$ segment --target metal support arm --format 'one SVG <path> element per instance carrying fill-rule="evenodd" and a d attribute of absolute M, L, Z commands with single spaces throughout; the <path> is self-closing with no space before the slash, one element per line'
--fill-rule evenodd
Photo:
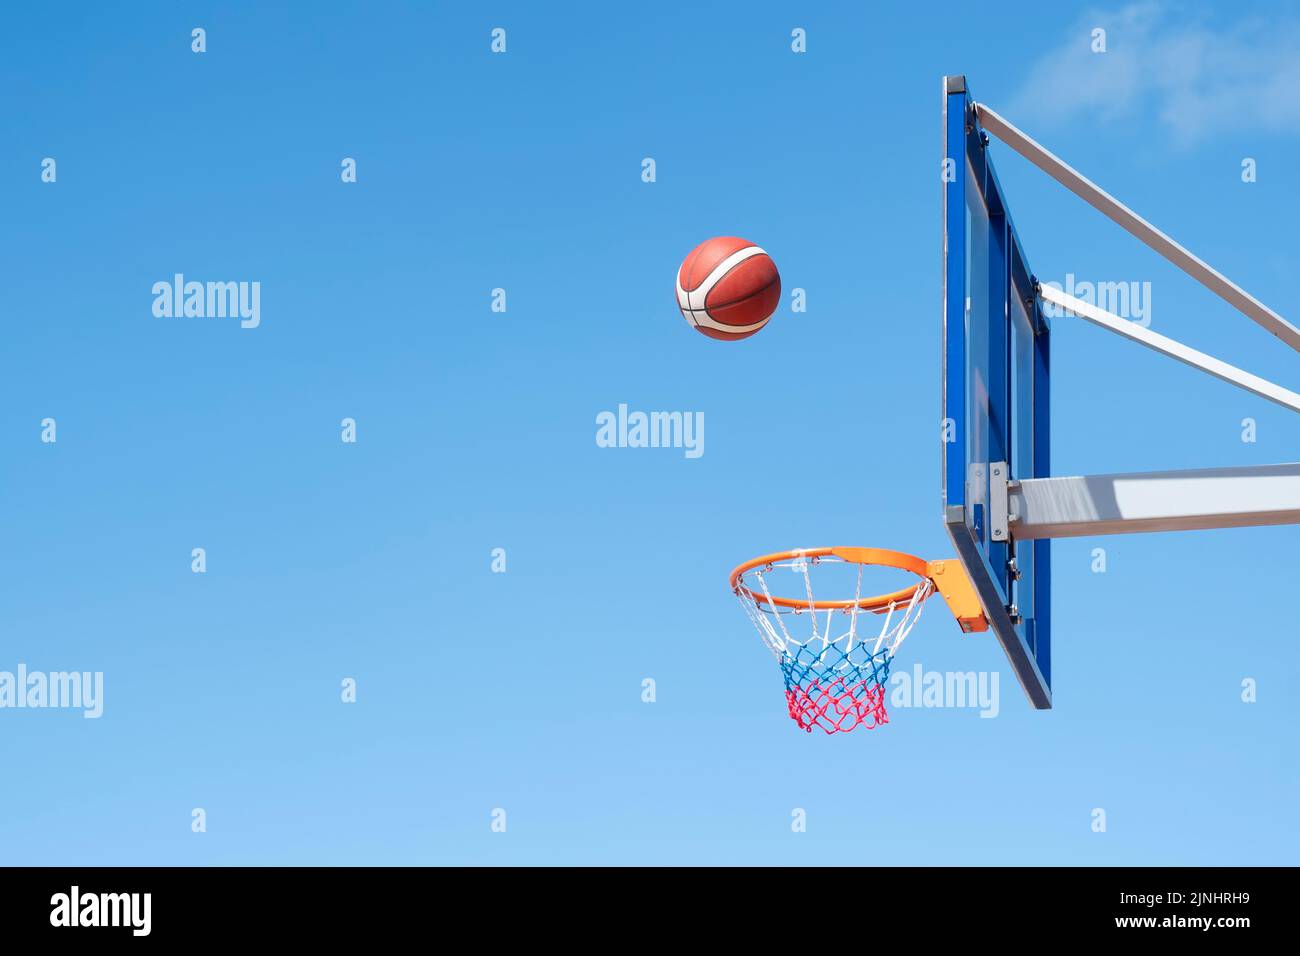
<path fill-rule="evenodd" d="M 981 126 L 1138 239 L 1294 349 L 1300 351 L 1300 330 L 1178 243 L 1079 173 L 987 106 L 978 103 L 975 107 Z"/>
<path fill-rule="evenodd" d="M 1052 303 L 1085 320 L 1129 339 L 1294 411 L 1300 411 L 1300 394 L 1282 387 L 1192 348 L 1067 294 L 1050 286 L 1040 284 L 1037 290 L 1042 299 Z"/>
<path fill-rule="evenodd" d="M 1013 482 L 1006 489 L 1010 537 L 1021 540 L 1129 533 L 1300 524 L 1300 462 L 1281 465 L 1036 479 Z"/>

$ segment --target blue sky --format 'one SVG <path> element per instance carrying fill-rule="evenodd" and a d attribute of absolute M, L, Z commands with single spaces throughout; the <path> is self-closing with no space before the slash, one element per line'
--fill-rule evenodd
<path fill-rule="evenodd" d="M 14 11 L 0 46 L 10 106 L 0 158 L 6 359 L 0 382 L 1 669 L 103 671 L 104 716 L 92 721 L 71 710 L 0 710 L 0 862 L 25 864 L 858 863 L 1278 864 L 1297 860 L 1295 529 L 1277 528 L 1056 543 L 1052 712 L 1030 710 L 991 637 L 964 637 L 936 603 L 899 653 L 899 666 L 1001 673 L 1001 712 L 900 709 L 886 728 L 839 737 L 806 736 L 785 716 L 779 672 L 725 586 L 731 566 L 772 549 L 869 544 L 943 557 L 949 546 L 939 517 L 940 77 L 963 72 L 979 97 L 1294 322 L 1295 98 L 1297 19 L 1281 4 L 1250 5 L 1231 22 L 1208 6 L 816 6 L 761 3 L 689 6 L 365 4 L 279 7 L 151 3 L 116 10 Z M 1300 426 L 1289 413 L 1079 322 L 1054 324 L 1053 469 L 1062 474 L 1282 462 L 1299 458 Z M 995 160 L 1036 274 L 1152 283 L 1153 328 L 1295 388 L 1295 355 L 1024 162 L 995 145 Z M 809 303 L 740 344 L 704 339 L 677 314 L 671 285 L 680 259 L 703 238 L 732 233 L 759 242 Z M 151 285 L 180 272 L 193 279 L 261 282 L 261 324 L 153 317 Z M 596 447 L 596 415 L 618 407 L 704 412 L 706 453 Z M 1108 53 L 1084 55 L 1094 25 L 1108 29 Z M 342 158 L 357 159 L 358 183 L 340 183 Z M 358 703 L 338 701 L 344 677 L 358 681 Z M 191 28 L 207 29 L 207 53 L 190 52 Z M 488 51 L 493 27 L 507 30 L 507 53 Z M 790 52 L 794 27 L 807 29 L 808 53 Z M 1244 678 L 1258 680 L 1258 703 L 1240 702 Z M 507 290 L 508 312 L 490 311 L 492 288 Z M 492 549 L 506 549 L 508 573 L 491 573 Z M 57 419 L 58 443 L 40 441 L 44 418 Z M 339 441 L 345 417 L 357 420 L 358 442 Z M 57 183 L 40 181 L 43 158 L 57 160 Z M 507 810 L 507 833 L 490 831 L 493 808 Z M 206 549 L 207 573 L 190 572 L 194 547 Z M 791 833 L 792 809 L 807 811 L 807 833 Z M 1095 546 L 1107 549 L 1107 573 L 1090 570 Z M 194 807 L 206 810 L 207 833 L 190 832 Z M 1241 441 L 1242 419 L 1257 420 L 1258 441 Z M 657 182 L 641 182 L 643 158 L 656 159 Z M 656 680 L 657 702 L 641 702 L 642 679 Z"/>

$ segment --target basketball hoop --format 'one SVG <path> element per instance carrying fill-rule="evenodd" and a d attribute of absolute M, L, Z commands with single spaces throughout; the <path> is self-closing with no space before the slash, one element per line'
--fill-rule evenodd
<path fill-rule="evenodd" d="M 756 629 L 781 666 L 789 714 L 809 734 L 815 726 L 828 734 L 850 731 L 861 725 L 871 729 L 889 721 L 885 704 L 886 683 L 894 654 L 917 622 L 926 599 L 939 592 L 965 632 L 982 631 L 989 627 L 973 587 L 958 561 L 927 561 L 903 552 L 870 548 L 795 549 L 753 559 L 732 570 L 729 583 Z M 856 585 L 852 598 L 819 599 L 814 596 L 812 571 L 825 564 L 856 564 Z M 862 596 L 863 568 L 870 566 L 895 568 L 916 575 L 917 583 L 892 592 L 871 596 Z M 776 568 L 792 571 L 801 577 L 805 597 L 797 598 L 774 596 L 767 579 Z M 873 614 L 884 618 L 878 628 L 864 615 Z M 807 615 L 807 634 L 801 623 L 792 618 Z M 836 627 L 837 614 L 848 619 Z"/>

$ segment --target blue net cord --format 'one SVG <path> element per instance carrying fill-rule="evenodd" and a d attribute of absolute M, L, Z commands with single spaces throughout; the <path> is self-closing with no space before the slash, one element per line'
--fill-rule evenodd
<path fill-rule="evenodd" d="M 885 694 L 892 656 L 886 648 L 872 654 L 860 643 L 847 655 L 834 643 L 815 653 L 808 647 L 789 647 L 778 660 L 784 677 L 789 714 L 803 730 L 810 733 L 817 728 L 828 734 L 850 731 L 862 725 L 869 729 L 888 723 Z"/>

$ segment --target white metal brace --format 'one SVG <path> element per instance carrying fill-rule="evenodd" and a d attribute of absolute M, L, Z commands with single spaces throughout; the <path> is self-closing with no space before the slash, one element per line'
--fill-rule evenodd
<path fill-rule="evenodd" d="M 1024 540 L 1130 533 L 1300 524 L 1300 462 L 1276 465 L 1022 480 L 990 486 L 990 515 L 1008 515 L 1010 538 Z"/>
<path fill-rule="evenodd" d="M 1192 348 L 1047 285 L 1039 284 L 1037 291 L 1041 297 L 1090 322 L 1237 386 L 1292 410 L 1300 412 L 1300 394 L 1275 384 Z"/>
<path fill-rule="evenodd" d="M 1068 165 L 990 108 L 976 103 L 975 108 L 981 126 L 1141 241 L 1294 349 L 1300 351 L 1300 330 Z"/>

